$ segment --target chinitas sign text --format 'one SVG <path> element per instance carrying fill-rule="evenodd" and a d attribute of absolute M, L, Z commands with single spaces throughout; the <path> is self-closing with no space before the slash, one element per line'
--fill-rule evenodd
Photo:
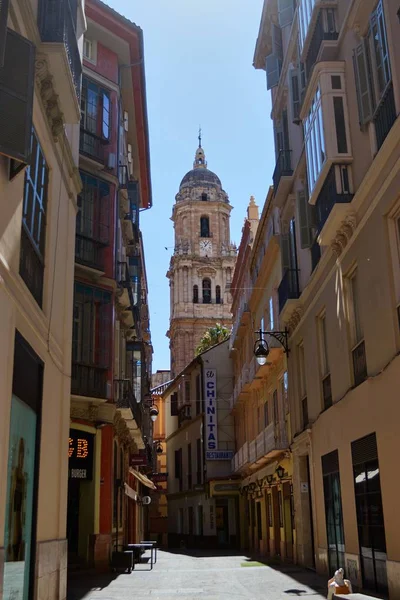
<path fill-rule="evenodd" d="M 215 451 L 218 447 L 217 418 L 217 396 L 216 373 L 216 369 L 205 369 L 205 400 L 206 422 L 206 451 Z"/>

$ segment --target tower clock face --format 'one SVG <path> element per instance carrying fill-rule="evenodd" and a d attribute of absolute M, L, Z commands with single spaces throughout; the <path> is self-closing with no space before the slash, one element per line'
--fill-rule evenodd
<path fill-rule="evenodd" d="M 211 254 L 212 252 L 212 244 L 210 240 L 200 240 L 200 255 L 203 256 L 207 256 Z"/>

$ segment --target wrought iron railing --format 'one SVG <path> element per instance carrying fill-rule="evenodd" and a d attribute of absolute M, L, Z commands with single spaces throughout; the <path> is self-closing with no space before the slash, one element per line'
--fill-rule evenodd
<path fill-rule="evenodd" d="M 314 31 L 310 42 L 306 60 L 306 69 L 307 77 L 309 78 L 318 56 L 318 55 L 322 42 L 328 40 L 338 40 L 338 32 L 328 32 L 324 31 L 323 18 L 323 9 L 321 9 L 318 15 Z"/>
<path fill-rule="evenodd" d="M 76 234 L 75 253 L 75 258 L 76 262 L 93 268 L 102 270 L 104 267 L 104 251 L 105 244 L 78 233 Z"/>
<path fill-rule="evenodd" d="M 76 20 L 77 16 L 71 12 L 77 10 L 77 3 L 66 0 L 39 0 L 38 22 L 41 38 L 43 42 L 47 42 L 60 43 L 64 44 L 78 101 L 80 101 L 82 66 L 78 46 L 76 30 Z"/>
<path fill-rule="evenodd" d="M 20 265 L 19 272 L 22 278 L 38 304 L 40 306 L 42 305 L 43 293 L 44 269 L 44 264 L 25 229 L 24 225 L 22 225 L 21 232 L 20 259 Z"/>
<path fill-rule="evenodd" d="M 279 186 L 280 181 L 283 176 L 293 176 L 293 171 L 291 165 L 291 150 L 280 150 L 278 156 L 276 164 L 273 175 L 273 181 L 275 193 L 276 193 Z"/>
<path fill-rule="evenodd" d="M 393 87 L 393 83 L 390 81 L 375 113 L 374 118 L 376 137 L 377 145 L 378 151 L 385 140 L 397 117 L 395 103 Z"/>
<path fill-rule="evenodd" d="M 279 312 L 281 312 L 287 300 L 298 299 L 300 295 L 299 282 L 299 271 L 296 269 L 287 269 L 284 274 L 280 284 L 278 288 L 278 294 Z"/>
<path fill-rule="evenodd" d="M 317 225 L 318 233 L 320 233 L 334 206 L 339 203 L 350 203 L 354 195 L 348 192 L 344 193 L 338 193 L 337 189 L 335 169 L 335 165 L 332 165 L 324 182 L 316 202 Z"/>
<path fill-rule="evenodd" d="M 73 361 L 72 366 L 71 388 L 72 394 L 102 398 L 107 398 L 107 368 L 85 364 Z"/>
<path fill-rule="evenodd" d="M 105 146 L 108 142 L 99 136 L 81 127 L 80 132 L 80 153 L 85 155 L 99 162 L 104 163 L 104 150 Z"/>
<path fill-rule="evenodd" d="M 330 373 L 323 378 L 322 383 L 323 395 L 324 409 L 326 409 L 332 406 L 332 399 L 331 380 Z"/>
<path fill-rule="evenodd" d="M 354 382 L 356 386 L 362 383 L 367 377 L 367 365 L 366 360 L 365 343 L 363 339 L 352 351 L 353 364 Z"/>

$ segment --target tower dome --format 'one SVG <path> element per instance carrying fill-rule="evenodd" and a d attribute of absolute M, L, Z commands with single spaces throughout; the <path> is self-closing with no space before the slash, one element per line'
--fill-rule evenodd
<path fill-rule="evenodd" d="M 199 145 L 196 150 L 195 157 L 193 164 L 193 169 L 187 172 L 181 181 L 179 188 L 180 192 L 184 190 L 189 193 L 192 199 L 196 199 L 190 192 L 196 188 L 204 188 L 204 191 L 214 190 L 216 194 L 215 199 L 222 199 L 221 194 L 223 195 L 223 201 L 229 201 L 222 187 L 221 179 L 212 171 L 208 169 L 204 150 L 201 145 L 201 138 L 199 135 Z"/>

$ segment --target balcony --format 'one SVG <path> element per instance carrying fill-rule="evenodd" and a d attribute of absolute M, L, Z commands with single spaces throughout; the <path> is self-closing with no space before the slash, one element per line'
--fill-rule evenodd
<path fill-rule="evenodd" d="M 107 399 L 107 369 L 102 367 L 75 362 L 73 362 L 72 365 L 71 388 L 71 392 L 76 395 Z"/>
<path fill-rule="evenodd" d="M 262 462 L 280 454 L 284 450 L 288 448 L 289 444 L 286 431 L 286 427 L 284 422 L 279 422 L 277 423 L 271 423 L 261 431 L 253 441 L 249 443 L 249 460 L 250 466 L 255 463 L 258 465 Z"/>
<path fill-rule="evenodd" d="M 329 56 L 326 52 L 324 54 L 324 42 L 335 41 L 338 39 L 338 31 L 325 31 L 323 18 L 325 17 L 324 9 L 319 10 L 313 33 L 311 38 L 305 63 L 307 78 L 310 78 L 313 68 L 317 60 L 333 60 L 333 56 Z"/>
<path fill-rule="evenodd" d="M 119 393 L 119 397 L 116 403 L 116 407 L 122 412 L 124 418 L 128 421 L 134 419 L 137 428 L 141 429 L 143 422 L 143 409 L 142 404 L 137 402 L 133 390 L 132 383 L 128 380 L 118 381 L 120 386 Z M 124 415 L 128 411 L 130 412 Z"/>
<path fill-rule="evenodd" d="M 280 284 L 278 288 L 278 297 L 279 313 L 281 314 L 284 308 L 286 303 L 291 300 L 296 300 L 300 297 L 299 280 L 299 271 L 296 269 L 287 269 L 284 274 Z"/>
<path fill-rule="evenodd" d="M 330 245 L 334 238 L 340 225 L 343 221 L 351 212 L 350 204 L 353 198 L 353 194 L 349 192 L 348 169 L 348 165 L 337 165 L 333 164 L 330 169 L 319 193 L 315 204 L 316 208 L 318 243 L 324 246 Z M 340 183 L 338 186 L 338 179 Z"/>
<path fill-rule="evenodd" d="M 395 121 L 397 116 L 396 111 L 393 87 L 393 83 L 390 81 L 373 118 L 375 125 L 377 148 L 379 150 L 383 144 Z"/>
<path fill-rule="evenodd" d="M 280 150 L 273 175 L 273 179 L 275 202 L 277 206 L 281 206 L 287 194 L 289 193 L 292 183 L 293 170 L 291 166 L 291 150 Z"/>
<path fill-rule="evenodd" d="M 105 146 L 108 142 L 102 138 L 95 134 L 81 127 L 80 132 L 80 140 L 79 149 L 81 154 L 85 155 L 94 160 L 104 165 L 105 156 L 104 151 Z"/>
<path fill-rule="evenodd" d="M 77 0 L 39 0 L 38 17 L 38 23 L 42 44 L 39 50 L 44 52 L 52 75 L 62 112 L 67 123 L 78 123 L 80 119 L 80 97 L 82 66 L 78 47 L 76 30 L 77 14 Z"/>
<path fill-rule="evenodd" d="M 249 463 L 251 464 L 255 462 L 256 460 L 256 441 L 254 440 L 250 442 L 248 446 L 249 450 Z"/>
<path fill-rule="evenodd" d="M 77 233 L 76 235 L 75 250 L 75 261 L 78 263 L 97 270 L 104 271 L 104 252 L 105 244 L 93 239 Z"/>
<path fill-rule="evenodd" d="M 321 249 L 317 239 L 316 238 L 310 249 L 311 255 L 311 260 L 312 272 L 315 270 L 320 260 L 321 256 Z"/>
<path fill-rule="evenodd" d="M 235 455 L 232 461 L 232 467 L 235 472 L 239 471 L 244 468 L 248 464 L 249 460 L 249 446 L 247 441 L 244 444 Z"/>
<path fill-rule="evenodd" d="M 314 31 L 321 9 L 328 4 L 325 0 L 299 0 L 299 8 L 298 15 L 299 25 L 299 38 L 301 58 L 305 58 L 306 55 L 311 44 Z M 331 7 L 337 4 L 336 0 L 329 0 L 329 5 Z"/>

